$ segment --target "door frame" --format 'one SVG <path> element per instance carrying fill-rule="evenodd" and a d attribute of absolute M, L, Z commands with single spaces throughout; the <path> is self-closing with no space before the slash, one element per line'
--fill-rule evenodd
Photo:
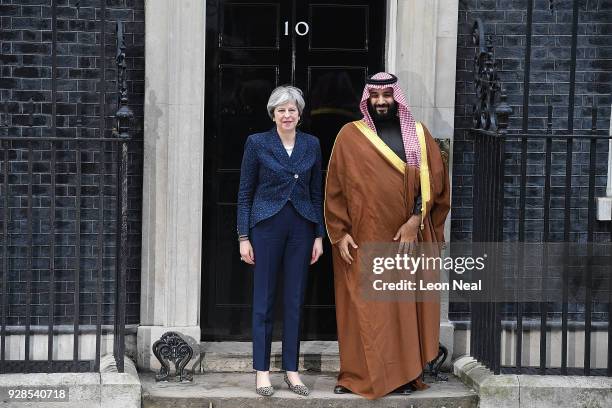
<path fill-rule="evenodd" d="M 397 28 L 398 0 L 386 0 L 386 25 L 385 48 L 385 54 L 384 58 L 385 64 L 385 70 L 395 74 L 396 64 L 397 42 Z"/>

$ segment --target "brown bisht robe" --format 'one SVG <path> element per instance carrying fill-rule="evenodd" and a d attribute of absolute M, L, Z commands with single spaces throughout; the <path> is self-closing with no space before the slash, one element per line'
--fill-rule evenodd
<path fill-rule="evenodd" d="M 440 306 L 438 302 L 365 301 L 359 289 L 359 249 L 350 249 L 354 260 L 350 266 L 342 259 L 336 244 L 348 233 L 352 236 L 358 246 L 371 242 L 391 242 L 398 229 L 411 216 L 416 194 L 421 194 L 419 169 L 407 165 L 395 155 L 373 131 L 368 139 L 363 132 L 363 123 L 353 122 L 344 126 L 337 136 L 328 167 L 325 201 L 325 219 L 328 233 L 333 246 L 334 283 L 341 368 L 337 383 L 369 399 L 378 398 L 419 377 L 425 365 L 436 357 L 439 349 Z M 444 242 L 443 232 L 445 219 L 450 208 L 450 196 L 448 172 L 437 144 L 423 125 L 420 137 L 425 140 L 427 162 L 421 168 L 429 167 L 430 192 L 422 228 L 418 239 L 426 242 Z M 420 388 L 428 388 L 424 383 L 419 382 Z"/>

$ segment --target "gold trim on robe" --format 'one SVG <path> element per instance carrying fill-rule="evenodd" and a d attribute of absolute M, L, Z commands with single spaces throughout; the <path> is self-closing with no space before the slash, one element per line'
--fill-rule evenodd
<path fill-rule="evenodd" d="M 367 125 L 363 120 L 362 120 L 352 122 L 365 137 L 382 153 L 383 157 L 398 170 L 401 174 L 405 174 L 405 168 L 406 164 L 390 147 L 371 129 Z"/>
<path fill-rule="evenodd" d="M 419 171 L 420 179 L 420 186 L 422 202 L 421 215 L 421 223 L 420 228 L 423 229 L 427 210 L 427 204 L 431 199 L 431 193 L 429 171 L 427 156 L 427 150 L 425 136 L 422 124 L 419 122 L 416 123 L 416 129 L 419 143 L 421 150 L 421 158 Z"/>
<path fill-rule="evenodd" d="M 427 215 L 427 205 L 431 199 L 429 168 L 427 158 L 427 149 L 424 131 L 421 123 L 416 121 L 416 128 L 418 140 L 420 147 L 421 159 L 419 172 L 420 178 L 422 204 L 421 213 L 421 223 L 420 228 L 424 229 L 424 221 Z M 405 174 L 405 169 L 406 163 L 371 129 L 367 125 L 362 119 L 358 121 L 352 122 L 363 135 L 374 145 L 387 161 L 397 169 L 400 173 Z"/>

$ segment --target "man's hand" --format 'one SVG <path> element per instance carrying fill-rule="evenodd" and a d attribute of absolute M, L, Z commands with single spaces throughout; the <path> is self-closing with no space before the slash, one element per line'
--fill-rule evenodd
<path fill-rule="evenodd" d="M 406 253 L 414 250 L 416 246 L 418 238 L 418 231 L 420 224 L 420 215 L 412 215 L 410 219 L 399 228 L 393 239 L 395 241 L 399 240 L 400 244 L 399 251 L 402 253 Z"/>
<path fill-rule="evenodd" d="M 340 254 L 343 260 L 350 265 L 354 259 L 351 255 L 350 251 L 350 247 L 357 249 L 358 247 L 354 241 L 350 234 L 347 234 L 337 243 Z"/>
<path fill-rule="evenodd" d="M 244 240 L 246 241 L 240 241 L 240 251 L 241 259 L 245 262 L 249 264 L 254 264 L 255 262 L 254 256 L 254 252 L 251 244 L 249 240 Z"/>
<path fill-rule="evenodd" d="M 311 261 L 310 263 L 311 265 L 317 262 L 319 258 L 323 253 L 323 248 L 322 239 L 321 237 L 317 237 L 314 242 L 312 252 Z"/>

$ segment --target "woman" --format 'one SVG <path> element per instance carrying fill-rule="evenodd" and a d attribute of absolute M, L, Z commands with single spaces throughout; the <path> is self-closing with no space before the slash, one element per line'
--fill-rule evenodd
<path fill-rule="evenodd" d="M 321 168 L 321 150 L 317 137 L 296 130 L 305 104 L 300 89 L 290 86 L 280 86 L 272 92 L 267 105 L 268 114 L 276 126 L 267 132 L 250 135 L 245 144 L 238 197 L 238 238 L 240 245 L 241 260 L 254 266 L 253 317 L 253 366 L 256 371 L 256 392 L 267 397 L 274 392 L 269 377 L 269 366 L 276 284 L 279 274 L 283 275 L 283 338 L 282 367 L 286 372 L 284 380 L 292 391 L 301 395 L 308 395 L 309 391 L 297 373 L 299 349 L 299 329 L 308 265 L 316 262 L 322 254 L 322 238 L 325 232 L 322 219 Z"/>

